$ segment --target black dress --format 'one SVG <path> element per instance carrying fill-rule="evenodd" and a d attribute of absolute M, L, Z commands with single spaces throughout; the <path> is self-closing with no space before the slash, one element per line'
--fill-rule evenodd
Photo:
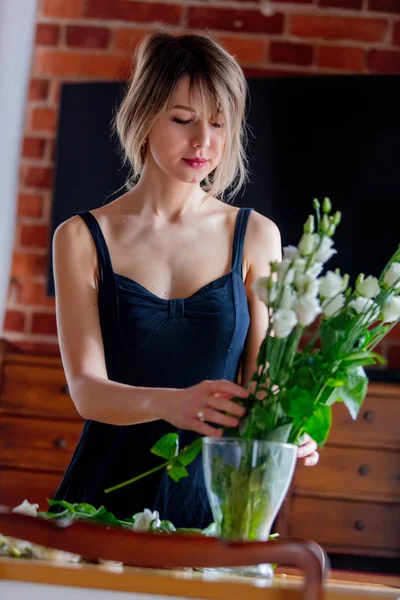
<path fill-rule="evenodd" d="M 110 380 L 134 386 L 183 388 L 195 385 L 203 380 L 227 379 L 236 382 L 242 353 L 250 321 L 245 288 L 242 276 L 242 252 L 250 208 L 241 208 L 238 212 L 234 236 L 231 271 L 206 285 L 189 297 L 169 300 L 158 297 L 133 279 L 114 273 L 106 243 L 99 225 L 92 213 L 86 211 L 79 214 L 88 226 L 97 250 L 100 276 L 99 291 L 99 312 L 107 372 Z M 97 507 L 103 505 L 119 518 L 128 517 L 147 508 L 159 511 L 161 519 L 169 519 L 178 527 L 206 527 L 213 520 L 204 484 L 201 455 L 188 467 L 189 476 L 176 483 L 163 470 L 109 494 L 105 494 L 103 490 L 159 465 L 162 459 L 150 453 L 150 449 L 160 437 L 169 432 L 178 432 L 181 449 L 199 435 L 191 431 L 179 430 L 165 421 L 159 420 L 142 424 L 123 426 L 111 425 L 92 420 L 86 420 L 76 449 L 54 498 L 77 502 L 87 502 Z"/>

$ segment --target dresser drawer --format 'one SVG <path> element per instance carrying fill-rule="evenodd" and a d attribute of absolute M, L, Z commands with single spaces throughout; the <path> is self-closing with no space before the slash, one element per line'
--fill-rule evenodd
<path fill-rule="evenodd" d="M 82 420 L 73 403 L 68 391 L 65 376 L 62 368 L 43 367 L 39 365 L 5 364 L 2 375 L 2 385 L 0 393 L 0 411 L 28 415 Z"/>
<path fill-rule="evenodd" d="M 16 470 L 0 469 L 0 504 L 13 507 L 18 505 L 26 499 L 30 502 L 39 504 L 39 510 L 46 511 L 48 508 L 47 498 L 51 498 L 56 492 L 61 481 L 61 476 L 56 474 L 45 473 L 25 472 Z"/>
<path fill-rule="evenodd" d="M 344 403 L 336 403 L 332 408 L 333 423 L 331 432 L 329 436 L 329 443 L 356 446 L 400 448 L 400 415 L 399 411 L 400 397 L 400 385 L 398 395 L 379 395 L 371 391 L 365 400 L 356 420 L 352 419 Z"/>
<path fill-rule="evenodd" d="M 293 489 L 294 493 L 332 496 L 344 498 L 354 498 L 362 500 L 373 500 L 400 501 L 400 451 L 373 450 L 327 446 L 321 450 L 319 464 L 311 469 L 298 464 L 293 481 Z"/>
<path fill-rule="evenodd" d="M 82 428 L 82 423 L 66 422 L 59 422 L 13 417 L 1 417 L 0 422 L 0 467 L 14 467 L 22 469 L 33 469 L 64 472 L 70 460 L 78 442 Z"/>
<path fill-rule="evenodd" d="M 394 553 L 400 552 L 400 505 L 392 504 L 371 504 L 359 502 L 342 501 L 298 496 L 294 496 L 291 501 L 291 513 L 288 537 L 298 537 L 314 540 L 330 551 L 346 552 L 346 548 L 363 549 L 386 549 Z"/>

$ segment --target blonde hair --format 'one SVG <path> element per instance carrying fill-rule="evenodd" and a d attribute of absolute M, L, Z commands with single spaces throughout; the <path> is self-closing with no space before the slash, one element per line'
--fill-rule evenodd
<path fill-rule="evenodd" d="M 139 179 L 143 170 L 146 153 L 144 146 L 148 134 L 159 115 L 170 107 L 175 88 L 184 76 L 189 76 L 189 95 L 196 101 L 193 106 L 198 106 L 196 117 L 207 114 L 210 110 L 214 117 L 219 111 L 224 120 L 225 141 L 220 163 L 202 182 L 202 187 L 208 196 L 214 196 L 226 202 L 232 199 L 248 179 L 249 166 L 246 155 L 247 137 L 246 111 L 247 83 L 240 65 L 222 46 L 205 36 L 190 34 L 176 36 L 161 30 L 155 30 L 141 41 L 134 54 L 133 74 L 124 98 L 115 116 L 114 123 L 123 151 L 125 164 L 130 165 L 131 173 L 125 185 L 130 190 Z M 226 189 L 230 186 L 230 191 L 226 195 Z"/>

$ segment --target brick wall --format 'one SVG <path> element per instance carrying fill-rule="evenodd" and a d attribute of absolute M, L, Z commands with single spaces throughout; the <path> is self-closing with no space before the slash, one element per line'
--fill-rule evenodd
<path fill-rule="evenodd" d="M 21 162 L 15 244 L 5 325 L 5 337 L 25 351 L 58 353 L 54 301 L 46 296 L 46 274 L 48 253 L 52 176 L 60 83 L 64 81 L 124 79 L 128 76 L 133 48 L 142 36 L 161 22 L 174 32 L 207 29 L 239 58 L 247 76 L 320 73 L 400 73 L 400 0 L 271 0 L 262 15 L 257 1 L 247 0 L 158 0 L 39 0 L 35 46 L 33 50 L 29 97 L 27 102 L 25 132 L 21 150 Z M 400 367 L 400 332 L 398 327 L 380 348 L 391 366 Z"/>

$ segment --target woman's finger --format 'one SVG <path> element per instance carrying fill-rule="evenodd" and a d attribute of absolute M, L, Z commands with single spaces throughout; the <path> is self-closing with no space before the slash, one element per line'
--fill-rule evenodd
<path fill-rule="evenodd" d="M 304 458 L 303 462 L 305 466 L 314 466 L 318 463 L 319 459 L 319 453 L 317 452 L 313 452 L 313 453 L 305 458 Z"/>

